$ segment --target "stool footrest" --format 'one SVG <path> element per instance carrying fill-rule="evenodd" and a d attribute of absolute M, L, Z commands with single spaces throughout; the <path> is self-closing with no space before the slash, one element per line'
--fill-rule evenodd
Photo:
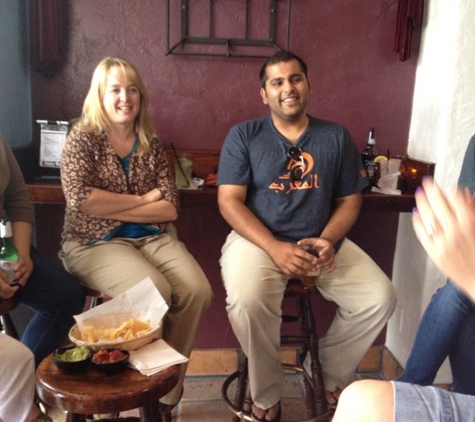
<path fill-rule="evenodd" d="M 239 370 L 226 377 L 221 389 L 222 397 L 228 407 L 232 413 L 242 420 L 252 422 L 253 420 L 251 415 L 235 405 L 234 405 L 228 396 L 228 390 L 230 386 L 234 381 L 239 379 L 241 374 Z M 324 414 L 317 416 L 305 419 L 288 421 L 289 422 L 328 422 L 331 415 L 329 410 Z M 282 365 L 283 369 L 292 370 L 296 372 L 304 372 L 302 368 L 299 366 L 288 364 L 283 363 Z M 286 422 L 284 419 L 280 422 Z"/>
<path fill-rule="evenodd" d="M 241 374 L 240 371 L 236 371 L 226 378 L 223 384 L 221 389 L 222 397 L 228 407 L 231 411 L 233 413 L 237 416 L 242 420 L 244 420 L 252 422 L 253 420 L 250 414 L 244 412 L 243 410 L 232 403 L 227 394 L 228 389 L 232 382 L 239 379 Z"/>

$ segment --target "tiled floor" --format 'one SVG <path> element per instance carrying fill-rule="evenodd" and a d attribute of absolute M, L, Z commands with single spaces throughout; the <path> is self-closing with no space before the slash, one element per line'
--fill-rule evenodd
<path fill-rule="evenodd" d="M 188 376 L 185 381 L 183 398 L 177 408 L 173 411 L 174 417 L 174 422 L 215 422 L 232 421 L 233 415 L 222 398 L 221 395 L 221 388 L 226 376 Z M 287 375 L 284 396 L 282 399 L 283 420 L 298 420 L 305 419 L 304 389 L 299 375 Z M 49 415 L 53 417 L 54 422 L 65 422 L 65 416 L 62 412 L 50 410 Z M 138 410 L 121 413 L 121 417 L 134 416 L 138 416 Z M 229 389 L 232 392 L 234 385 L 232 384 Z"/>
<path fill-rule="evenodd" d="M 180 403 L 173 412 L 175 422 L 220 422 L 233 420 L 233 415 L 222 398 L 221 389 L 224 381 L 231 371 L 235 370 L 237 362 L 237 351 L 213 351 L 211 357 L 208 353 L 192 355 L 187 376 L 185 380 L 183 397 Z M 282 398 L 282 411 L 283 421 L 296 421 L 306 419 L 303 381 L 302 376 L 294 373 L 287 373 L 284 394 Z M 368 354 L 369 358 L 359 367 L 364 366 L 363 372 L 355 374 L 355 378 L 383 378 L 379 369 L 381 365 L 380 359 L 381 353 L 377 351 Z M 53 418 L 54 422 L 66 422 L 64 413 L 50 408 L 48 414 Z M 121 418 L 139 415 L 137 410 L 120 413 Z M 292 355 L 292 351 L 284 355 L 283 360 L 287 362 Z M 233 397 L 235 382 L 229 388 L 230 397 Z M 378 358 L 378 362 L 372 362 Z"/>

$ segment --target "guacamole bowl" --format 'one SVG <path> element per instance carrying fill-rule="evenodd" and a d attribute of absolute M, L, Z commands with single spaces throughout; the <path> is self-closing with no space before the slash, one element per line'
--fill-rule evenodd
<path fill-rule="evenodd" d="M 75 346 L 69 346 L 57 349 L 53 354 L 53 361 L 57 367 L 66 372 L 71 373 L 76 373 L 85 371 L 89 365 L 91 358 L 92 354 L 90 350 L 84 346 L 79 347 Z"/>

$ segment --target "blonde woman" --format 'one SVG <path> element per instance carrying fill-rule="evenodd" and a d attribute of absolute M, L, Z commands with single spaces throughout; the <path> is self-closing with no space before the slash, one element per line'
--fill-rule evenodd
<path fill-rule="evenodd" d="M 112 298 L 149 276 L 170 307 L 164 319 L 163 339 L 185 356 L 190 355 L 199 321 L 213 297 L 208 280 L 197 262 L 178 239 L 172 222 L 177 218 L 179 210 L 179 196 L 165 150 L 155 133 L 148 110 L 148 95 L 139 73 L 132 63 L 120 57 L 106 57 L 97 66 L 93 74 L 89 91 L 85 100 L 81 117 L 72 128 L 63 151 L 61 172 L 62 184 L 67 203 L 62 241 L 61 257 L 67 270 L 76 276 L 88 287 L 99 290 Z M 183 364 L 180 381 L 174 390 L 161 400 L 160 410 L 170 418 L 170 410 L 180 401 L 185 368 Z"/>

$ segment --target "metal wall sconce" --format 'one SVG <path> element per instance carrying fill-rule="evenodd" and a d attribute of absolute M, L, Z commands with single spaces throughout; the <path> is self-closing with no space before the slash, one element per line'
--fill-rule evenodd
<path fill-rule="evenodd" d="M 167 37 L 166 55 L 222 56 L 227 57 L 244 57 L 265 58 L 280 50 L 289 50 L 290 18 L 291 0 L 206 0 L 167 0 Z"/>

